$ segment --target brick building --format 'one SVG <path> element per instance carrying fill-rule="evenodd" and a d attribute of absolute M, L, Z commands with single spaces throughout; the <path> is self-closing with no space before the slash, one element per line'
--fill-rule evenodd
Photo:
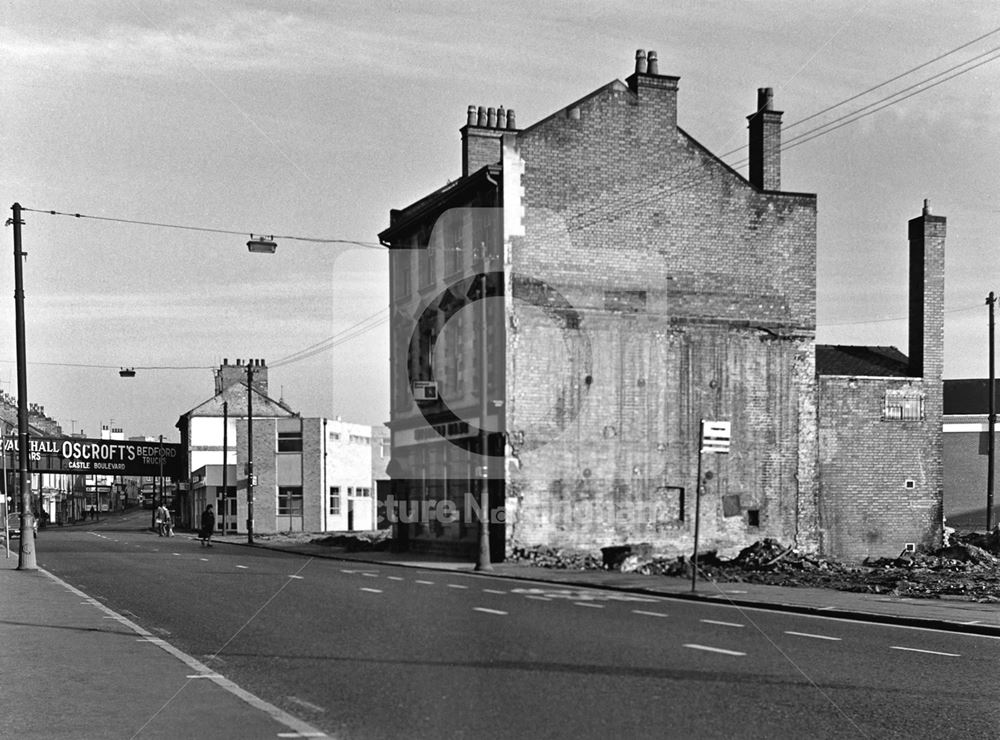
<path fill-rule="evenodd" d="M 943 471 L 942 409 L 944 262 L 945 218 L 932 215 L 926 201 L 922 215 L 909 221 L 909 357 L 892 347 L 817 346 L 816 360 L 819 383 L 819 443 L 820 515 L 825 553 L 849 559 L 898 555 L 907 544 L 930 546 L 939 545 L 942 528 Z"/>
<path fill-rule="evenodd" d="M 494 559 L 515 548 L 541 545 L 587 549 L 646 541 L 663 553 L 689 554 L 693 541 L 693 493 L 700 484 L 702 546 L 730 551 L 767 536 L 811 550 L 841 546 L 840 532 L 827 530 L 820 493 L 847 498 L 840 488 L 855 482 L 847 473 L 821 488 L 821 406 L 835 391 L 819 394 L 815 350 L 816 260 L 816 196 L 781 190 L 781 118 L 769 88 L 761 89 L 749 121 L 749 180 L 730 168 L 677 125 L 678 77 L 659 74 L 656 54 L 639 51 L 634 75 L 612 82 L 527 128 L 518 130 L 512 110 L 470 107 L 462 135 L 462 177 L 401 210 L 394 210 L 380 240 L 389 247 L 392 325 L 392 465 L 394 497 L 408 503 L 396 529 L 408 546 L 471 549 L 477 533 L 464 502 L 487 476 L 491 507 L 504 510 L 490 529 Z M 732 421 L 732 454 L 699 456 L 701 420 Z M 939 379 L 939 348 L 928 346 L 921 359 Z M 443 501 L 461 513 L 447 520 L 426 514 Z M 827 416 L 827 439 L 848 428 Z M 928 332 L 940 306 L 926 305 Z M 832 518 L 834 528 L 854 523 Z"/>

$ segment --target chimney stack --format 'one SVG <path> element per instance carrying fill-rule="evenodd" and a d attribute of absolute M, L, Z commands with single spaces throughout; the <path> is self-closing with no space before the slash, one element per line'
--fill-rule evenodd
<path fill-rule="evenodd" d="M 748 117 L 749 125 L 749 181 L 756 187 L 763 190 L 779 191 L 781 186 L 780 177 L 781 119 L 783 112 L 773 110 L 773 89 L 769 88 L 758 88 L 757 111 Z"/>
<path fill-rule="evenodd" d="M 658 53 L 654 50 L 637 49 L 635 56 L 635 72 L 626 79 L 629 88 L 638 98 L 640 106 L 648 105 L 655 125 L 669 131 L 676 129 L 677 113 L 677 93 L 679 77 L 659 74 L 658 65 Z"/>
<path fill-rule="evenodd" d="M 944 251 L 946 231 L 946 218 L 932 215 L 929 203 L 925 200 L 921 216 L 909 221 L 910 268 L 909 283 L 909 375 L 939 382 L 943 374 L 943 354 L 944 334 L 943 321 L 944 299 Z"/>
<path fill-rule="evenodd" d="M 510 109 L 469 105 L 467 111 L 467 123 L 461 128 L 462 146 L 462 177 L 466 176 L 488 165 L 500 163 L 502 154 L 501 149 L 502 134 L 516 131 L 515 112 Z"/>

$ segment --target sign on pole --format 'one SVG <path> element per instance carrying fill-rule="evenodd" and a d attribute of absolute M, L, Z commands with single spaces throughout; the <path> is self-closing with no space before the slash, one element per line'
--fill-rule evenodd
<path fill-rule="evenodd" d="M 701 453 L 710 453 L 725 454 L 730 452 L 731 436 L 731 421 L 713 421 L 701 420 Z"/>

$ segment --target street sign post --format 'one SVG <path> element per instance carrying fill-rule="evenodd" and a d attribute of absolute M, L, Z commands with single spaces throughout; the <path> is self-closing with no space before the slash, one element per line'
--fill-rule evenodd
<path fill-rule="evenodd" d="M 697 476 L 695 491 L 695 507 L 692 570 L 692 592 L 696 591 L 697 575 L 698 545 L 700 521 L 700 503 L 702 487 L 702 455 L 707 454 L 726 454 L 730 452 L 731 438 L 731 421 L 715 421 L 701 420 L 700 428 Z"/>

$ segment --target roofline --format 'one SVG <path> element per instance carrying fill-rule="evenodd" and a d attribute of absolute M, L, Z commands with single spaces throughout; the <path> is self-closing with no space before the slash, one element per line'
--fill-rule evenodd
<path fill-rule="evenodd" d="M 500 176 L 503 168 L 498 164 L 484 165 L 478 170 L 454 181 L 395 212 L 397 221 L 378 234 L 379 240 L 383 246 L 392 247 L 391 242 L 401 235 L 409 232 L 415 224 L 425 221 L 428 214 L 446 210 L 444 206 L 458 195 L 486 182 L 490 183 L 495 188 L 499 188 Z"/>

